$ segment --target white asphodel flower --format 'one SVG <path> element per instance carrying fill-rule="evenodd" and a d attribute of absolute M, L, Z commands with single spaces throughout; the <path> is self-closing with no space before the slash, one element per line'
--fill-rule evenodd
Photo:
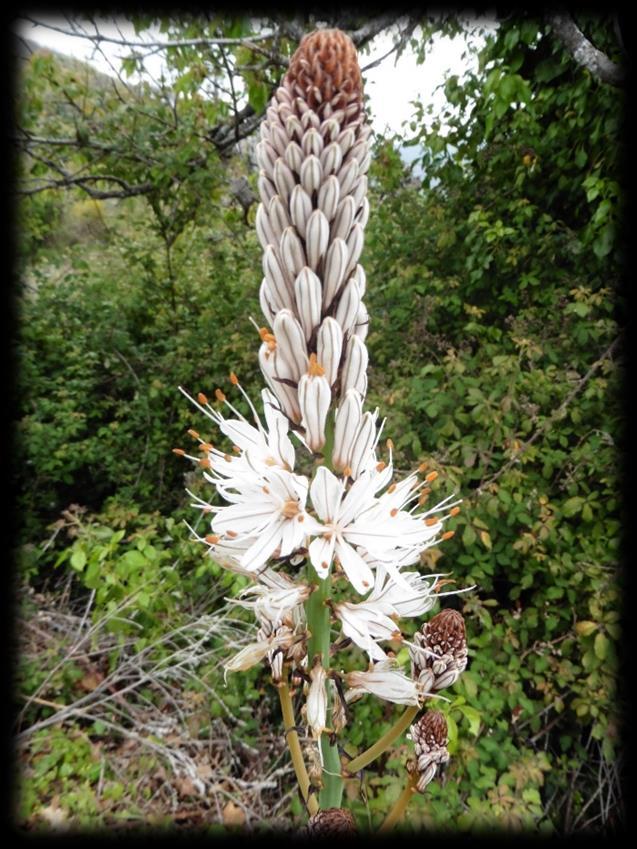
<path fill-rule="evenodd" d="M 384 494 L 377 497 L 376 492 L 388 484 L 392 474 L 391 461 L 390 465 L 380 463 L 372 469 L 368 468 L 346 491 L 345 480 L 339 479 L 324 467 L 319 467 L 310 488 L 311 501 L 323 526 L 319 537 L 313 540 L 309 548 L 310 560 L 320 578 L 325 577 L 334 558 L 338 559 L 352 585 L 361 595 L 370 590 L 374 582 L 374 575 L 369 561 L 379 563 L 400 584 L 407 590 L 410 586 L 397 567 L 396 562 L 406 565 L 417 561 L 419 554 L 428 547 L 437 543 L 445 516 L 436 518 L 435 514 L 448 505 L 448 498 L 431 510 L 418 514 L 405 509 L 412 501 L 418 501 L 418 491 L 432 476 L 419 483 L 415 473 L 399 483 L 390 485 Z"/>
<path fill-rule="evenodd" d="M 317 523 L 305 511 L 308 488 L 308 482 L 306 478 L 275 467 L 270 467 L 253 476 L 252 481 L 245 478 L 230 481 L 225 485 L 217 484 L 217 489 L 230 504 L 223 506 L 209 506 L 214 515 L 212 523 L 213 534 L 223 538 L 251 541 L 239 560 L 239 565 L 249 571 L 258 571 L 273 555 L 282 558 L 290 555 L 302 546 L 308 534 L 316 530 Z"/>
<path fill-rule="evenodd" d="M 346 694 L 347 703 L 355 700 L 368 693 L 387 701 L 407 705 L 420 706 L 423 696 L 422 690 L 416 683 L 397 668 L 392 660 L 388 659 L 380 661 L 367 671 L 351 671 L 344 676 L 349 689 Z"/>
<path fill-rule="evenodd" d="M 191 432 L 199 442 L 204 456 L 196 459 L 214 472 L 217 477 L 234 478 L 243 474 L 253 476 L 254 471 L 266 467 L 276 466 L 290 471 L 294 469 L 295 455 L 293 446 L 288 436 L 288 419 L 280 412 L 278 400 L 267 388 L 261 391 L 265 421 L 264 425 L 251 401 L 233 373 L 230 381 L 237 387 L 248 403 L 254 420 L 254 426 L 231 404 L 219 389 L 215 395 L 234 413 L 235 417 L 227 419 L 211 406 L 206 396 L 200 392 L 196 400 L 180 387 L 183 394 L 202 412 L 215 423 L 221 432 L 230 439 L 240 453 L 233 455 L 216 449 L 202 439 L 195 432 Z"/>

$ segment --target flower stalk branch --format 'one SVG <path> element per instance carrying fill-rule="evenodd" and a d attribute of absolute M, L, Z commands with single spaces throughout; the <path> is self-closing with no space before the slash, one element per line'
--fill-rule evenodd
<path fill-rule="evenodd" d="M 392 727 L 370 747 L 347 764 L 346 769 L 346 774 L 353 775 L 371 763 L 388 749 L 401 734 L 407 729 L 414 719 L 419 711 L 419 707 L 412 706 L 407 708 Z"/>
<path fill-rule="evenodd" d="M 300 791 L 309 813 L 313 816 L 318 810 L 318 803 L 315 795 L 310 795 L 310 781 L 302 754 L 301 748 L 296 729 L 292 700 L 287 681 L 283 679 L 277 687 L 282 711 L 286 739 Z"/>
<path fill-rule="evenodd" d="M 394 806 L 385 819 L 379 828 L 379 832 L 385 832 L 391 829 L 402 820 L 408 805 L 414 795 L 417 791 L 416 785 L 416 781 L 413 775 L 410 775 L 406 784 L 401 794 L 397 800 Z"/>

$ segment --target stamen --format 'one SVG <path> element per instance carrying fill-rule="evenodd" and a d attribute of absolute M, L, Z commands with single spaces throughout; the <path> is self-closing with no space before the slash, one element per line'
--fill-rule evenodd
<path fill-rule="evenodd" d="M 199 450 L 203 452 L 209 452 L 213 451 L 213 446 L 209 443 L 204 442 L 199 445 Z"/>
<path fill-rule="evenodd" d="M 428 463 L 426 462 L 422 462 L 418 467 L 418 472 L 420 473 L 424 473 L 428 467 Z"/>
<path fill-rule="evenodd" d="M 238 535 L 238 533 L 231 530 L 229 530 L 226 532 L 226 536 L 232 539 L 237 537 Z"/>
<path fill-rule="evenodd" d="M 205 405 L 209 404 L 207 396 L 203 393 L 202 392 L 198 393 L 197 398 L 200 404 Z"/>
<path fill-rule="evenodd" d="M 231 382 L 235 386 L 239 384 L 239 380 L 237 376 L 234 372 L 230 372 L 230 374 L 229 378 Z"/>
<path fill-rule="evenodd" d="M 380 461 L 376 466 L 376 471 L 380 472 L 384 470 L 386 468 L 386 464 L 384 461 Z"/>
<path fill-rule="evenodd" d="M 439 474 L 437 471 L 432 471 L 426 476 L 425 481 L 428 483 L 432 482 L 438 478 Z"/>
<path fill-rule="evenodd" d="M 352 470 L 350 466 L 345 466 L 342 473 L 344 478 L 345 477 L 351 477 L 352 473 Z"/>
<path fill-rule="evenodd" d="M 309 357 L 308 372 L 307 370 L 308 375 L 313 376 L 325 376 L 325 369 L 318 363 L 317 358 L 315 353 L 311 353 Z"/>
<path fill-rule="evenodd" d="M 397 484 L 395 483 L 393 483 L 388 487 L 387 492 L 387 493 L 391 494 L 392 493 L 396 490 L 397 486 Z"/>
<path fill-rule="evenodd" d="M 431 516 L 424 519 L 424 523 L 428 526 L 432 526 L 439 523 L 439 519 L 433 516 Z"/>
<path fill-rule="evenodd" d="M 446 540 L 451 538 L 455 535 L 455 531 L 451 530 L 449 530 L 442 534 L 441 539 L 442 540 Z"/>
<path fill-rule="evenodd" d="M 203 468 L 207 469 L 211 468 L 210 460 L 207 458 L 202 458 L 198 460 L 199 465 Z"/>
<path fill-rule="evenodd" d="M 212 545 L 217 544 L 219 543 L 220 539 L 220 537 L 216 535 L 212 534 L 209 534 L 204 538 L 206 542 Z"/>
<path fill-rule="evenodd" d="M 460 507 L 456 506 L 451 509 L 449 513 L 450 516 L 454 516 L 460 513 Z"/>
<path fill-rule="evenodd" d="M 224 402 L 226 399 L 226 397 L 222 390 L 218 388 L 218 389 L 215 390 L 215 396 L 218 401 L 220 401 Z"/>
<path fill-rule="evenodd" d="M 394 444 L 392 439 L 388 438 L 386 441 L 386 446 L 389 451 L 393 451 L 394 449 Z"/>
<path fill-rule="evenodd" d="M 173 447 L 172 452 L 176 454 L 176 455 L 183 456 L 185 455 L 185 451 L 182 449 L 178 448 L 174 448 Z"/>
<path fill-rule="evenodd" d="M 189 429 L 187 432 L 191 437 L 195 439 L 199 439 L 200 438 L 200 434 L 198 432 L 193 429 Z"/>
<path fill-rule="evenodd" d="M 281 509 L 282 515 L 286 518 L 294 518 L 300 511 L 299 505 L 298 501 L 294 500 L 287 500 L 283 505 Z"/>
<path fill-rule="evenodd" d="M 394 517 L 398 514 L 399 510 L 399 509 L 395 507 L 390 511 L 390 515 L 393 517 Z"/>

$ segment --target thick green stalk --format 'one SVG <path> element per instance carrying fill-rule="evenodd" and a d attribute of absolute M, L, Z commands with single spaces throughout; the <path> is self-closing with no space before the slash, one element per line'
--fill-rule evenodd
<path fill-rule="evenodd" d="M 311 634 L 308 646 L 308 656 L 310 665 L 316 655 L 320 655 L 323 668 L 328 672 L 330 664 L 330 612 L 327 602 L 330 594 L 331 584 L 329 575 L 321 581 L 312 566 L 308 564 L 311 581 L 318 586 L 306 603 L 306 612 L 308 628 Z M 337 746 L 330 746 L 328 737 L 323 733 L 320 741 L 323 763 L 323 785 L 319 797 L 320 808 L 340 807 L 343 787 L 341 776 L 341 763 Z"/>

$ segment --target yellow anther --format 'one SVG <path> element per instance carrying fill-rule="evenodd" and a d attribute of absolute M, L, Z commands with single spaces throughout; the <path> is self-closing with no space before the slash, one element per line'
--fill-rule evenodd
<path fill-rule="evenodd" d="M 394 483 L 393 483 L 388 487 L 387 492 L 387 493 L 391 494 L 392 493 L 396 490 L 397 485 Z"/>
<path fill-rule="evenodd" d="M 308 375 L 313 376 L 323 376 L 325 373 L 325 369 L 318 363 L 317 359 L 316 354 L 312 353 L 309 357 L 308 371 Z"/>
<path fill-rule="evenodd" d="M 394 449 L 394 444 L 392 439 L 388 438 L 386 441 L 386 446 L 388 450 L 393 451 Z"/>
<path fill-rule="evenodd" d="M 345 466 L 342 473 L 344 477 L 351 477 L 352 473 L 352 471 L 351 467 L 347 466 Z"/>
<path fill-rule="evenodd" d="M 300 510 L 298 501 L 293 500 L 286 501 L 281 509 L 281 514 L 286 518 L 293 518 L 299 514 Z"/>

